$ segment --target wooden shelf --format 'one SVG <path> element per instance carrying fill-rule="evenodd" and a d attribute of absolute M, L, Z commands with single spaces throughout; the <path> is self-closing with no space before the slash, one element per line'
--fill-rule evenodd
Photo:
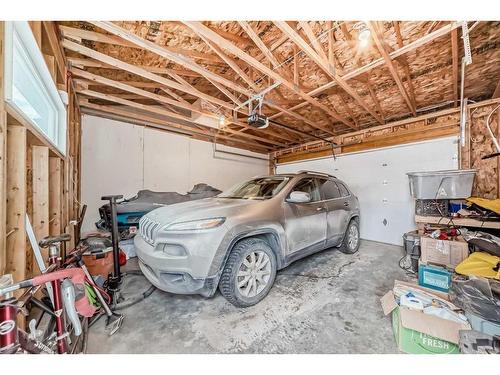
<path fill-rule="evenodd" d="M 477 219 L 467 218 L 455 218 L 451 219 L 447 217 L 427 216 L 415 215 L 415 222 L 423 224 L 423 223 L 436 224 L 449 225 L 464 226 L 481 228 L 500 229 L 500 221 L 482 221 Z"/>

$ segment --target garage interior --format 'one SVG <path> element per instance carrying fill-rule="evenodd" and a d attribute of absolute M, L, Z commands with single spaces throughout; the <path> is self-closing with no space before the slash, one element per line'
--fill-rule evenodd
<path fill-rule="evenodd" d="M 16 339 L 0 331 L 0 352 L 103 353 L 427 353 L 500 353 L 500 21 L 277 21 L 0 21 L 0 277 L 0 320 L 16 323 Z M 323 250 L 304 257 L 276 258 L 277 275 L 258 303 L 238 307 L 217 287 L 238 244 L 256 238 L 273 251 L 285 251 L 295 238 L 327 230 L 320 218 L 299 229 L 290 225 L 283 231 L 248 231 L 231 239 L 224 250 L 211 295 L 172 293 L 156 288 L 147 273 L 156 273 L 139 254 L 138 241 L 147 241 L 146 220 L 159 212 L 199 215 L 202 220 L 222 220 L 198 231 L 209 233 L 218 225 L 229 228 L 230 218 L 213 218 L 202 212 L 221 202 L 234 185 L 265 176 L 290 180 L 300 175 L 337 181 L 338 197 L 358 197 L 359 214 L 351 213 L 335 243 L 322 238 Z M 356 222 L 356 248 L 346 252 L 350 222 Z M 309 193 L 295 191 L 311 200 L 281 202 L 291 209 L 314 202 Z M 251 206 L 241 206 L 238 215 L 250 214 Z M 8 287 L 27 279 L 32 280 L 11 291 Z M 56 309 L 59 288 L 65 304 Z M 195 276 L 180 274 L 182 279 L 198 282 Z M 210 246 L 192 237 L 196 247 Z M 76 248 L 81 263 L 71 256 Z M 126 212 L 124 202 L 136 208 Z M 41 239 L 60 236 L 44 244 Z M 278 200 L 280 190 L 268 200 Z"/>

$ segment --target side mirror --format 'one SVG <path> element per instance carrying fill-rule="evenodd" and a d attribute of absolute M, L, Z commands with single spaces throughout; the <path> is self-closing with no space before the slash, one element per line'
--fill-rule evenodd
<path fill-rule="evenodd" d="M 306 203 L 311 201 L 311 197 L 309 193 L 300 191 L 293 191 L 289 196 L 286 201 L 290 203 Z"/>

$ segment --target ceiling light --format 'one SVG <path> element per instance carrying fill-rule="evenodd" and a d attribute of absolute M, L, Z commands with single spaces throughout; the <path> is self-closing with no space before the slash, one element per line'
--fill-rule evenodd
<path fill-rule="evenodd" d="M 370 39 L 371 33 L 370 29 L 367 26 L 364 22 L 357 25 L 358 30 L 359 30 L 358 34 L 358 38 L 359 44 L 362 47 L 366 47 L 368 44 Z"/>

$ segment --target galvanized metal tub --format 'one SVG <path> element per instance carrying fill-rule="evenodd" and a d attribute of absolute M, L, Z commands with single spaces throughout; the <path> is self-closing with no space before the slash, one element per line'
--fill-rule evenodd
<path fill-rule="evenodd" d="M 409 178 L 410 192 L 413 197 L 417 199 L 463 199 L 471 196 L 474 177 L 477 171 L 476 169 L 470 169 L 466 170 L 450 170 L 423 172 L 411 172 L 407 173 Z"/>

